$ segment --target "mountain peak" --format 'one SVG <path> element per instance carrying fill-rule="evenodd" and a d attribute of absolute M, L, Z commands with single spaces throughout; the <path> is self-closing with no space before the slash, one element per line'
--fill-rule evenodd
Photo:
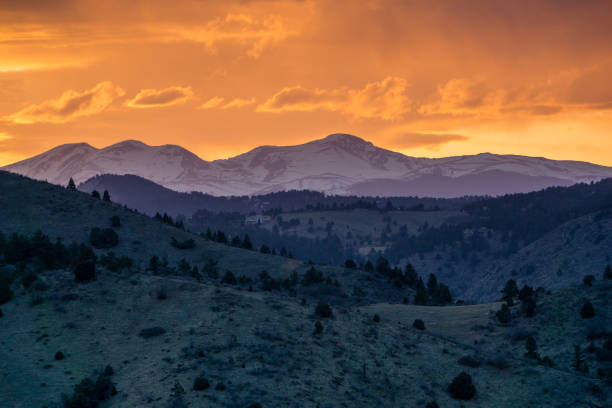
<path fill-rule="evenodd" d="M 149 146 L 140 141 L 131 139 L 130 139 L 122 141 L 107 147 L 108 148 L 126 147 L 133 148 L 139 148 L 147 147 Z"/>
<path fill-rule="evenodd" d="M 331 134 L 324 138 L 319 140 L 326 142 L 340 143 L 347 144 L 354 144 L 358 143 L 365 144 L 371 144 L 371 142 L 368 142 L 356 136 L 348 134 L 342 133 L 334 133 L 336 134 Z"/>

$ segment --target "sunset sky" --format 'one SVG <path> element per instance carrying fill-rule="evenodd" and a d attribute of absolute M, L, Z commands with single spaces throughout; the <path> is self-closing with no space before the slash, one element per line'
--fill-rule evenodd
<path fill-rule="evenodd" d="M 263 144 L 285 145 L 301 143 L 337 132 L 351 133 L 384 147 L 410 155 L 434 157 L 485 152 L 518 154 L 590 161 L 612 166 L 612 1 L 490 1 L 371 1 L 314 0 L 292 1 L 204 0 L 138 1 L 0 0 L 0 165 L 8 164 L 64 143 L 85 142 L 100 148 L 125 139 L 137 139 L 149 144 L 179 144 L 207 160 L 232 156 Z"/>

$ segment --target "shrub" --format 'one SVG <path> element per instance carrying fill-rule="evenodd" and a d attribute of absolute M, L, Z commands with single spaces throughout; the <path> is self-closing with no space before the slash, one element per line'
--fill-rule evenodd
<path fill-rule="evenodd" d="M 607 265 L 604 272 L 604 278 L 607 279 L 612 279 L 612 267 L 609 265 Z"/>
<path fill-rule="evenodd" d="M 91 229 L 90 236 L 90 242 L 93 247 L 100 249 L 106 249 L 114 247 L 118 245 L 119 239 L 118 235 L 112 228 L 106 228 L 102 229 L 96 227 Z"/>
<path fill-rule="evenodd" d="M 139 336 L 144 338 L 147 339 L 152 337 L 156 337 L 162 335 L 166 333 L 166 330 L 161 327 L 153 327 L 145 329 L 144 329 L 140 331 Z"/>
<path fill-rule="evenodd" d="M 113 215 L 111 218 L 111 223 L 112 227 L 120 227 L 121 225 L 120 217 L 117 215 Z"/>
<path fill-rule="evenodd" d="M 503 303 L 499 311 L 496 312 L 496 316 L 499 322 L 503 324 L 508 324 L 511 320 L 511 312 L 507 304 Z"/>
<path fill-rule="evenodd" d="M 10 282 L 8 278 L 0 276 L 0 305 L 5 303 L 12 299 L 14 295 L 12 291 L 10 286 Z"/>
<path fill-rule="evenodd" d="M 28 272 L 28 274 L 27 274 L 23 277 L 21 282 L 24 288 L 27 289 L 30 287 L 32 283 L 38 279 L 37 275 L 32 272 Z"/>
<path fill-rule="evenodd" d="M 591 302 L 587 300 L 586 299 L 580 311 L 580 313 L 583 319 L 586 319 L 591 318 L 595 315 L 595 311 L 593 306 Z"/>
<path fill-rule="evenodd" d="M 58 361 L 63 360 L 65 357 L 64 353 L 60 351 L 59 351 L 55 353 L 54 359 Z"/>
<path fill-rule="evenodd" d="M 380 321 L 380 316 L 377 314 L 376 313 L 373 317 L 373 321 L 377 323 L 381 322 Z"/>
<path fill-rule="evenodd" d="M 481 362 L 477 357 L 468 355 L 460 358 L 457 362 L 461 365 L 469 367 L 474 368 L 480 367 L 482 363 Z"/>
<path fill-rule="evenodd" d="M 449 391 L 452 397 L 456 399 L 465 400 L 471 400 L 475 396 L 476 392 L 475 386 L 473 385 L 472 378 L 467 372 L 462 372 L 454 378 L 452 382 L 449 386 Z"/>
<path fill-rule="evenodd" d="M 114 272 L 119 272 L 125 269 L 129 269 L 133 266 L 133 262 L 131 258 L 124 256 L 117 257 L 112 251 L 107 254 L 103 255 L 100 260 L 100 264 L 105 267 Z"/>
<path fill-rule="evenodd" d="M 413 323 L 412 327 L 418 330 L 425 330 L 425 325 L 423 320 L 419 319 L 415 319 Z"/>
<path fill-rule="evenodd" d="M 319 317 L 324 318 L 331 318 L 333 313 L 331 308 L 330 305 L 324 302 L 318 302 L 318 303 L 315 308 L 315 312 Z"/>
<path fill-rule="evenodd" d="M 195 242 L 193 239 L 189 239 L 182 241 L 178 241 L 173 237 L 171 241 L 171 245 L 176 248 L 179 249 L 192 249 L 196 247 Z"/>
<path fill-rule="evenodd" d="M 209 259 L 204 266 L 202 270 L 202 272 L 204 272 L 206 276 L 213 279 L 217 279 L 219 275 L 218 272 L 217 261 L 213 260 L 214 259 Z"/>
<path fill-rule="evenodd" d="M 99 376 L 95 382 L 89 378 L 84 379 L 74 387 L 73 395 L 69 397 L 63 394 L 63 408 L 97 408 L 101 402 L 106 401 L 118 393 L 114 384 L 109 377 L 103 373 Z"/>
<path fill-rule="evenodd" d="M 97 190 L 93 190 L 91 194 L 92 197 L 95 198 L 99 199 L 101 198 L 100 194 Z"/>
<path fill-rule="evenodd" d="M 307 286 L 309 285 L 323 282 L 324 280 L 322 272 L 314 268 L 315 267 L 310 267 L 305 273 L 303 278 L 301 282 L 303 286 Z"/>
<path fill-rule="evenodd" d="M 436 401 L 432 401 L 428 403 L 425 407 L 426 408 L 440 408 L 437 402 Z"/>
<path fill-rule="evenodd" d="M 525 357 L 529 358 L 538 359 L 539 361 L 540 358 L 537 352 L 537 344 L 535 339 L 533 336 L 529 336 L 526 340 L 525 344 L 526 354 L 525 352 Z"/>
<path fill-rule="evenodd" d="M 159 300 L 167 300 L 168 298 L 168 293 L 167 288 L 165 285 L 161 285 L 157 288 L 156 293 L 156 298 Z"/>
<path fill-rule="evenodd" d="M 323 327 L 322 323 L 318 320 L 315 323 L 315 327 L 314 334 L 319 334 L 323 332 Z"/>
<path fill-rule="evenodd" d="M 96 279 L 96 275 L 95 262 L 91 260 L 87 260 L 79 263 L 75 266 L 73 270 L 75 281 L 82 283 L 92 281 Z"/>
<path fill-rule="evenodd" d="M 209 381 L 205 378 L 201 377 L 197 377 L 194 381 L 193 388 L 194 391 L 202 391 L 207 389 L 211 386 L 210 385 Z"/>
<path fill-rule="evenodd" d="M 535 314 L 536 305 L 536 301 L 534 296 L 528 296 L 521 301 L 521 312 L 527 317 L 533 317 Z"/>
<path fill-rule="evenodd" d="M 215 390 L 222 391 L 226 390 L 226 388 L 227 388 L 223 382 L 218 382 L 216 386 L 215 385 Z"/>
<path fill-rule="evenodd" d="M 229 284 L 231 285 L 235 285 L 237 284 L 237 280 L 235 276 L 231 271 L 227 270 L 224 276 L 221 281 L 223 283 Z"/>
<path fill-rule="evenodd" d="M 592 283 L 595 279 L 594 275 L 586 275 L 583 280 L 584 285 L 588 286 L 592 286 Z"/>
<path fill-rule="evenodd" d="M 355 269 L 357 268 L 357 264 L 351 259 L 347 259 L 344 264 L 345 268 L 351 269 Z"/>
<path fill-rule="evenodd" d="M 1 309 L 0 310 L 0 318 L 4 317 L 3 316 L 3 313 Z"/>

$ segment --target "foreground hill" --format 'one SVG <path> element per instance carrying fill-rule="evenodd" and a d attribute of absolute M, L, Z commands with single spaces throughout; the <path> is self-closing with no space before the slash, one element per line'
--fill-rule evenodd
<path fill-rule="evenodd" d="M 435 159 L 409 157 L 394 151 L 383 149 L 355 136 L 344 134 L 334 134 L 325 138 L 294 146 L 260 146 L 246 153 L 224 160 L 206 162 L 184 148 L 172 145 L 154 146 L 131 140 L 98 149 L 84 143 L 63 145 L 29 159 L 4 167 L 5 170 L 65 186 L 71 176 L 78 184 L 100 174 L 131 174 L 145 178 L 170 189 L 183 192 L 196 191 L 217 195 L 250 195 L 291 190 L 313 190 L 330 194 L 353 195 L 457 197 L 468 195 L 498 195 L 507 193 L 532 191 L 550 186 L 562 186 L 612 177 L 612 168 L 576 161 L 556 161 L 543 158 L 508 155 L 483 154 Z"/>
<path fill-rule="evenodd" d="M 319 406 L 518 407 L 608 407 L 612 381 L 612 338 L 610 332 L 612 270 L 605 280 L 599 273 L 594 282 L 554 293 L 538 291 L 528 296 L 536 303 L 530 318 L 518 296 L 502 321 L 496 315 L 500 303 L 445 307 L 404 305 L 400 296 L 412 296 L 412 290 L 396 287 L 374 272 L 316 266 L 341 283 L 339 287 L 322 283 L 271 290 L 255 276 L 264 268 L 273 276 L 282 277 L 298 272 L 302 278 L 309 265 L 288 258 L 235 248 L 201 239 L 188 232 L 90 196 L 10 174 L 0 172 L 0 231 L 32 234 L 38 230 L 89 244 L 92 225 L 115 230 L 120 240 L 112 249 L 95 249 L 97 257 L 129 256 L 135 263 L 119 272 L 99 261 L 95 280 L 76 282 L 72 267 L 47 270 L 42 265 L 54 259 L 29 253 L 24 238 L 10 236 L 0 243 L 0 379 L 0 407 L 81 407 L 102 399 L 106 407 L 175 407 L 198 406 L 223 407 Z M 253 277 L 252 284 L 225 282 L 207 275 L 198 278 L 182 271 L 180 259 L 200 267 L 212 258 L 223 269 Z M 168 267 L 153 271 L 144 264 L 154 255 L 168 260 Z M 168 244 L 174 238 L 177 243 L 192 239 L 196 247 L 179 249 Z M 329 301 L 330 310 L 316 304 L 322 299 Z M 40 234 L 30 242 L 45 244 Z M 67 395 L 62 405 L 60 395 Z"/>

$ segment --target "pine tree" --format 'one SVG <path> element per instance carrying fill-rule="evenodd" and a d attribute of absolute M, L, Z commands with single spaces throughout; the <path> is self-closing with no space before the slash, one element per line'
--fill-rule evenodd
<path fill-rule="evenodd" d="M 412 264 L 408 263 L 405 268 L 404 276 L 404 280 L 406 284 L 410 287 L 414 287 L 416 284 L 418 279 L 418 275 Z"/>
<path fill-rule="evenodd" d="M 248 234 L 246 234 L 242 242 L 242 245 L 244 249 L 252 250 L 253 249 L 253 245 Z"/>
<path fill-rule="evenodd" d="M 72 190 L 76 190 L 76 186 L 74 181 L 73 178 L 70 178 L 67 187 L 67 189 Z"/>
<path fill-rule="evenodd" d="M 432 273 L 429 276 L 427 286 L 428 292 L 430 296 L 435 297 L 437 296 L 438 288 L 438 284 L 436 276 Z"/>
<path fill-rule="evenodd" d="M 91 194 L 93 198 L 95 198 L 100 199 L 101 197 L 98 191 L 97 190 L 93 190 Z"/>
<path fill-rule="evenodd" d="M 502 299 L 502 300 L 507 302 L 510 307 L 514 304 L 514 297 L 519 293 L 518 288 L 516 283 L 513 279 L 509 279 L 511 280 L 508 280 L 504 288 L 501 292 L 503 294 Z"/>
<path fill-rule="evenodd" d="M 607 279 L 612 279 L 612 267 L 609 265 L 607 265 L 604 272 L 604 278 Z"/>
<path fill-rule="evenodd" d="M 426 289 L 423 280 L 419 276 L 419 278 L 416 285 L 416 292 L 414 300 L 414 304 L 417 305 L 426 305 L 427 303 L 428 297 Z"/>
<path fill-rule="evenodd" d="M 584 357 L 583 352 L 579 345 L 575 345 L 574 348 L 574 360 L 572 364 L 572 367 L 577 371 L 585 373 L 588 372 L 588 367 L 585 361 L 584 362 Z"/>
<path fill-rule="evenodd" d="M 109 190 L 104 190 L 103 196 L 103 200 L 107 202 L 110 202 L 111 201 L 109 192 L 107 191 Z"/>

